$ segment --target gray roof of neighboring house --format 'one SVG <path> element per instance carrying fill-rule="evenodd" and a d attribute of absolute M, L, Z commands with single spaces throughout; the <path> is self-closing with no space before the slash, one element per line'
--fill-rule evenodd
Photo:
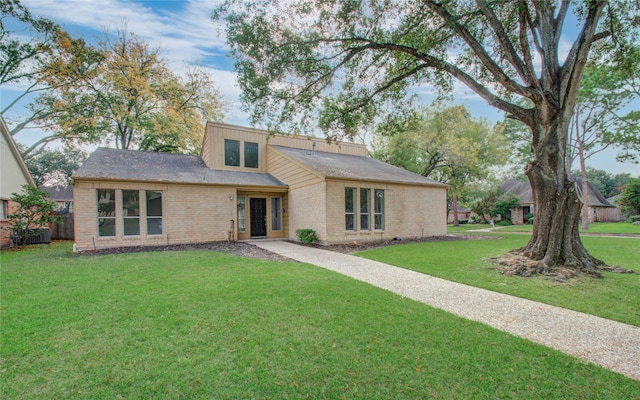
<path fill-rule="evenodd" d="M 153 152 L 148 152 L 102 148 L 98 148 L 73 175 L 73 179 L 101 179 L 135 181 L 226 185 L 245 186 L 276 186 L 287 187 L 284 183 L 270 175 L 265 173 L 218 170 L 210 169 L 199 156 Z"/>
<path fill-rule="evenodd" d="M 503 193 L 512 193 L 518 196 L 520 204 L 529 204 L 533 203 L 531 187 L 529 183 L 511 179 L 503 182 L 500 188 Z M 604 197 L 592 183 L 588 182 L 589 191 L 588 196 L 588 205 L 595 207 L 614 207 L 614 205 L 607 201 Z M 574 178 L 576 182 L 576 188 L 577 194 L 580 198 L 582 195 L 582 182 L 581 178 Z"/>
<path fill-rule="evenodd" d="M 39 189 L 49 194 L 51 200 L 56 201 L 73 201 L 73 186 L 52 186 L 50 187 L 40 187 Z"/>
<path fill-rule="evenodd" d="M 276 145 L 270 145 L 273 149 L 297 161 L 307 167 L 327 177 L 333 178 L 387 182 L 425 185 L 447 187 L 447 185 L 400 168 L 369 157 L 316 151 L 312 155 L 313 151 Z"/>

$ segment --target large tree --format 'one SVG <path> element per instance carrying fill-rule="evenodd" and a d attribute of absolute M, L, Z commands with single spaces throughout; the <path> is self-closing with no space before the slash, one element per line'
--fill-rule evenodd
<path fill-rule="evenodd" d="M 492 173 L 492 167 L 503 164 L 508 153 L 507 145 L 503 132 L 502 123 L 492 127 L 486 119 L 473 117 L 464 106 L 443 106 L 432 103 L 431 107 L 421 112 L 408 112 L 403 124 L 382 125 L 377 126 L 373 157 L 450 185 L 448 200 L 450 207 L 454 212 L 454 225 L 457 224 L 457 201 L 465 195 L 470 182 L 486 181 Z"/>
<path fill-rule="evenodd" d="M 410 87 L 429 83 L 444 91 L 452 91 L 454 79 L 461 82 L 495 107 L 529 127 L 533 159 L 524 170 L 533 188 L 536 216 L 531 239 L 518 253 L 534 261 L 533 270 L 551 274 L 558 265 L 598 275 L 598 269 L 603 263 L 589 255 L 581 242 L 578 231 L 580 203 L 565 163 L 569 125 L 575 104 L 577 91 L 590 50 L 597 42 L 607 44 L 610 52 L 624 50 L 638 23 L 638 8 L 634 1 L 580 1 L 494 0 L 352 2 L 348 1 L 256 1 L 229 0 L 214 12 L 213 18 L 227 22 L 227 39 L 231 46 L 245 103 L 251 106 L 254 120 L 268 120 L 271 127 L 283 130 L 303 129 L 311 121 L 318 120 L 322 129 L 330 135 L 349 133 L 360 123 L 380 118 L 384 110 L 405 111 L 397 105 L 404 102 Z M 579 25 L 573 37 L 567 36 L 567 26 L 576 26 L 573 16 Z M 523 107 L 516 100 L 525 98 L 531 107 Z M 561 52 L 561 43 L 569 42 L 566 53 Z"/>
<path fill-rule="evenodd" d="M 101 55 L 82 40 L 73 38 L 56 24 L 46 18 L 36 18 L 16 0 L 0 1 L 0 89 L 16 91 L 16 95 L 2 105 L 0 113 L 10 125 L 10 133 L 14 137 L 26 128 L 36 126 L 42 127 L 45 121 L 55 120 L 60 113 L 76 108 L 77 104 L 64 104 L 48 101 L 52 94 L 76 82 L 101 60 Z M 48 143 L 58 139 L 54 134 L 34 140 L 31 145 L 23 149 L 23 156 L 33 155 L 44 148 Z M 29 103 L 23 108 L 24 101 Z"/>
<path fill-rule="evenodd" d="M 104 60 L 75 83 L 51 94 L 48 100 L 50 104 L 76 105 L 50 121 L 55 127 L 56 134 L 64 140 L 75 140 L 79 142 L 113 144 L 116 148 L 197 153 L 201 142 L 203 125 L 207 120 L 219 120 L 223 118 L 223 103 L 221 94 L 217 91 L 209 74 L 203 68 L 193 68 L 183 77 L 174 74 L 169 68 L 158 47 L 154 47 L 138 36 L 122 28 L 114 41 L 107 34 L 98 46 Z"/>

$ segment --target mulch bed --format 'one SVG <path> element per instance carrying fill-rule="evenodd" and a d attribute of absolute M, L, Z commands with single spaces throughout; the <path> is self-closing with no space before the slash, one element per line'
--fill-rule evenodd
<path fill-rule="evenodd" d="M 192 244 L 168 245 L 158 246 L 141 246 L 123 247 L 86 251 L 79 254 L 86 255 L 101 255 L 144 252 L 173 251 L 188 250 L 217 251 L 244 257 L 259 259 L 281 261 L 292 261 L 291 259 L 281 256 L 245 242 L 235 242 L 219 241 L 217 242 L 212 242 Z M 350 244 L 340 244 L 324 246 L 315 244 L 309 246 L 327 250 L 347 254 L 375 248 L 401 244 L 405 243 L 450 241 L 500 239 L 499 237 L 467 235 L 449 235 L 443 236 L 420 238 L 401 240 L 392 240 L 363 243 L 354 242 Z"/>

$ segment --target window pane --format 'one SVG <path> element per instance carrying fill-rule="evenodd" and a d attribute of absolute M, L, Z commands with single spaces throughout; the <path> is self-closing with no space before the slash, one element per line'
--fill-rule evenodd
<path fill-rule="evenodd" d="M 135 190 L 122 190 L 123 212 L 123 217 L 139 217 L 139 191 Z"/>
<path fill-rule="evenodd" d="M 98 231 L 100 237 L 107 236 L 115 236 L 115 218 L 100 218 L 98 219 L 99 227 Z"/>
<path fill-rule="evenodd" d="M 351 231 L 355 230 L 355 188 L 345 188 L 345 229 Z"/>
<path fill-rule="evenodd" d="M 271 209 L 272 231 L 279 231 L 282 229 L 281 206 L 281 197 L 271 197 Z"/>
<path fill-rule="evenodd" d="M 147 216 L 162 216 L 162 192 L 158 191 L 146 191 L 147 211 Z"/>
<path fill-rule="evenodd" d="M 374 192 L 374 229 L 379 230 L 384 230 L 384 190 L 376 189 Z"/>
<path fill-rule="evenodd" d="M 97 201 L 98 223 L 98 235 L 102 237 L 105 236 L 115 236 L 115 189 L 97 189 Z"/>
<path fill-rule="evenodd" d="M 139 217 L 132 217 L 128 218 L 124 218 L 123 220 L 124 224 L 124 235 L 140 235 L 140 228 Z"/>
<path fill-rule="evenodd" d="M 230 166 L 240 166 L 240 143 L 239 141 L 224 139 L 225 149 L 225 165 Z"/>
<path fill-rule="evenodd" d="M 370 230 L 370 189 L 360 189 L 360 216 L 361 230 Z"/>
<path fill-rule="evenodd" d="M 162 222 L 163 209 L 162 211 L 162 192 L 158 191 L 145 191 L 146 198 L 147 210 L 147 235 L 162 235 L 163 231 L 162 230 L 163 225 Z"/>
<path fill-rule="evenodd" d="M 161 235 L 162 233 L 162 218 L 152 217 L 148 217 L 147 220 L 147 234 L 150 235 Z"/>
<path fill-rule="evenodd" d="M 238 196 L 237 198 L 238 230 L 240 232 L 246 232 L 246 197 L 244 196 Z"/>
<path fill-rule="evenodd" d="M 256 143 L 244 142 L 244 159 L 245 167 L 250 168 L 258 168 L 258 144 Z"/>

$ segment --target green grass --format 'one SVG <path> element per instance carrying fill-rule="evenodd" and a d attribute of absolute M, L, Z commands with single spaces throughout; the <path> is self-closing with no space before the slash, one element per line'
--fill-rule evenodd
<path fill-rule="evenodd" d="M 590 223 L 586 232 L 587 233 L 610 234 L 618 234 L 623 235 L 625 234 L 640 235 L 640 226 L 634 226 L 633 224 L 625 222 L 599 222 L 597 223 Z M 500 233 L 507 232 L 532 232 L 532 225 L 512 225 L 514 226 L 496 227 L 495 231 Z M 448 228 L 448 232 L 455 233 L 464 232 L 470 228 L 457 229 L 462 227 L 452 227 Z M 487 225 L 476 225 L 480 227 L 490 227 Z"/>
<path fill-rule="evenodd" d="M 640 326 L 640 279 L 639 275 L 608 273 L 604 273 L 604 279 L 596 279 L 585 277 L 571 280 L 566 283 L 560 283 L 541 277 L 525 278 L 504 276 L 497 273 L 496 266 L 482 260 L 525 245 L 529 237 L 525 235 L 503 235 L 502 239 L 427 243 L 412 243 L 375 249 L 359 253 L 361 256 L 457 282 L 488 289 L 583 312 L 626 323 Z M 582 237 L 583 242 L 591 254 L 609 264 L 640 271 L 640 259 L 639 255 L 640 239 L 632 238 Z"/>
<path fill-rule="evenodd" d="M 107 256 L 73 256 L 68 243 L 1 253 L 2 348 L 1 398 L 87 398 L 98 399 L 133 398 L 467 398 L 600 398 L 619 399 L 640 398 L 640 383 L 560 353 L 322 269 L 301 263 L 253 260 L 207 251 L 123 254 Z"/>

